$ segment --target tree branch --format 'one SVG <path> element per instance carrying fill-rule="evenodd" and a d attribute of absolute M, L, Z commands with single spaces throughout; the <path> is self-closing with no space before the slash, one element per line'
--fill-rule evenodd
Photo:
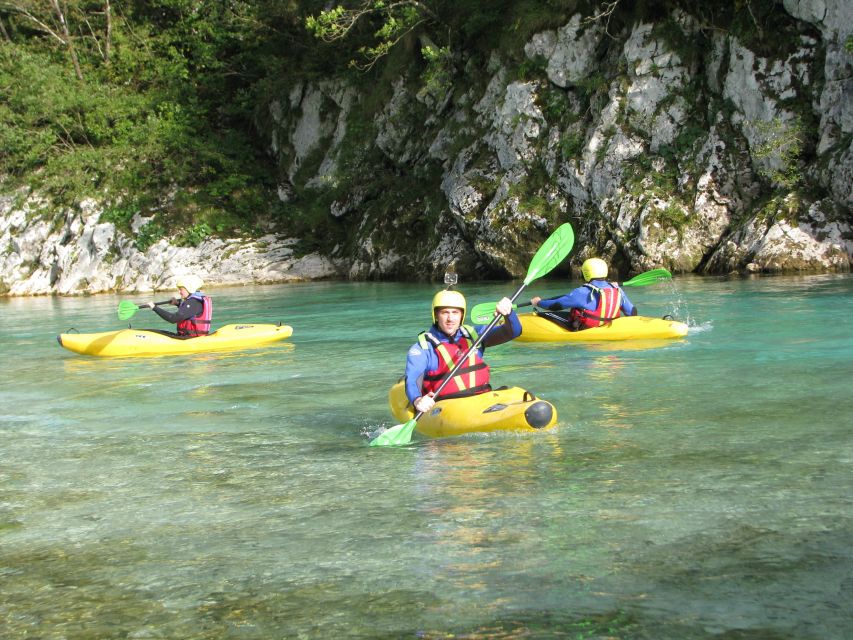
<path fill-rule="evenodd" d="M 609 25 L 611 17 L 618 7 L 620 0 L 610 0 L 604 2 L 600 11 L 586 18 L 582 22 L 585 24 L 590 24 L 605 19 L 605 33 L 612 38 L 614 37 L 609 32 Z"/>
<path fill-rule="evenodd" d="M 6 29 L 4 24 L 3 23 L 2 19 L 0 19 L 0 32 L 3 36 L 4 38 L 7 42 L 11 42 L 11 38 Z"/>
<path fill-rule="evenodd" d="M 405 37 L 421 25 L 430 21 L 440 22 L 437 15 L 426 5 L 418 0 L 400 0 L 388 2 L 384 0 L 363 0 L 358 8 L 348 9 L 340 5 L 330 9 L 321 11 L 318 16 L 309 16 L 305 22 L 306 28 L 322 41 L 329 43 L 346 38 L 359 22 L 378 15 L 382 21 L 381 27 L 373 34 L 376 43 L 372 46 L 364 46 L 359 49 L 359 54 L 364 58 L 364 62 L 351 61 L 349 65 L 362 71 L 370 70 L 380 58 L 384 56 Z"/>
<path fill-rule="evenodd" d="M 66 44 L 60 34 L 56 32 L 53 28 L 26 9 L 15 5 L 8 5 L 6 8 L 30 21 L 36 30 L 49 36 L 55 39 L 60 43 L 64 45 Z"/>
<path fill-rule="evenodd" d="M 386 54 L 388 50 L 394 46 L 407 35 L 412 31 L 426 20 L 420 20 L 412 25 L 412 26 L 392 41 L 388 41 L 379 47 L 367 50 L 362 52 L 369 61 L 367 64 L 363 65 L 353 62 L 353 66 L 361 71 L 369 71 L 382 56 Z M 377 54 L 370 56 L 366 54 L 375 52 Z"/>
<path fill-rule="evenodd" d="M 83 81 L 83 76 L 79 62 L 76 51 L 73 44 L 73 40 L 69 30 L 65 15 L 59 3 L 59 0 L 52 0 L 52 4 L 57 18 L 61 25 L 64 37 L 64 43 L 68 48 L 78 80 Z"/>
<path fill-rule="evenodd" d="M 105 33 L 104 56 L 105 63 L 109 64 L 110 60 L 111 48 L 112 26 L 112 15 L 110 1 L 106 0 L 104 2 L 104 11 L 106 24 Z"/>
<path fill-rule="evenodd" d="M 346 9 L 340 5 L 332 9 L 321 11 L 319 17 L 310 16 L 306 21 L 307 26 L 318 37 L 325 42 L 331 42 L 345 38 L 360 20 L 368 16 L 377 14 L 392 15 L 399 8 L 409 6 L 414 7 L 431 19 L 438 20 L 436 14 L 425 5 L 417 0 L 403 0 L 387 4 L 379 3 L 368 0 L 361 7 L 354 9 Z"/>
<path fill-rule="evenodd" d="M 88 30 L 91 37 L 94 42 L 100 56 L 106 61 L 107 57 L 103 50 L 99 41 L 91 25 L 91 24 L 87 17 L 84 22 Z"/>
<path fill-rule="evenodd" d="M 745 3 L 749 12 L 751 18 L 758 32 L 760 39 L 763 39 L 763 31 L 754 14 L 750 0 L 746 0 Z"/>

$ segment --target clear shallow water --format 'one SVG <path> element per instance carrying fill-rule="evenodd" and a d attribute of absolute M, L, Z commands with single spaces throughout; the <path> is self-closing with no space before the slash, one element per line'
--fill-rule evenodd
<path fill-rule="evenodd" d="M 431 285 L 333 283 L 217 289 L 215 322 L 282 320 L 295 328 L 291 341 L 263 350 L 191 357 L 104 360 L 75 356 L 55 344 L 57 332 L 116 329 L 114 296 L 0 300 L 0 637 L 7 638 L 476 638 L 853 638 L 853 526 L 853 449 L 850 381 L 853 370 L 853 278 L 846 275 L 735 280 L 688 278 L 628 292 L 645 315 L 672 314 L 692 325 L 687 339 L 663 345 L 504 345 L 488 352 L 494 383 L 523 385 L 558 406 L 559 428 L 532 436 L 484 435 L 417 443 L 401 450 L 367 448 L 366 433 L 394 423 L 385 404 L 387 389 L 402 370 L 406 349 L 428 322 Z M 472 304 L 512 292 L 517 283 L 463 286 Z M 539 280 L 528 293 L 558 293 L 565 283 Z M 166 327 L 147 311 L 132 320 L 136 327 Z"/>

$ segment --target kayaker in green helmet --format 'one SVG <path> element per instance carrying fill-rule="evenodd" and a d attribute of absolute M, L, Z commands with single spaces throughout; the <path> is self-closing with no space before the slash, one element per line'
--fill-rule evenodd
<path fill-rule="evenodd" d="M 405 378 L 405 388 L 407 397 L 417 411 L 428 412 L 433 408 L 437 400 L 474 395 L 490 390 L 489 379 L 489 369 L 482 357 L 485 348 L 509 341 L 521 334 L 521 324 L 509 298 L 504 297 L 496 305 L 497 312 L 505 317 L 506 321 L 489 332 L 478 347 L 469 356 L 468 363 L 460 368 L 451 380 L 442 390 L 438 398 L 433 397 L 444 377 L 477 339 L 487 325 L 477 325 L 471 326 L 463 324 L 467 307 L 465 298 L 459 291 L 444 290 L 436 293 L 432 300 L 433 324 L 428 330 L 420 334 L 418 340 L 408 351 Z"/>
<path fill-rule="evenodd" d="M 582 273 L 585 284 L 562 296 L 546 299 L 536 296 L 531 299 L 531 303 L 540 309 L 540 315 L 572 331 L 587 329 L 604 325 L 622 315 L 628 316 L 637 315 L 638 311 L 618 284 L 607 280 L 608 267 L 605 261 L 598 258 L 590 258 L 582 264 Z"/>
<path fill-rule="evenodd" d="M 189 338 L 207 335 L 210 331 L 213 307 L 211 298 L 203 294 L 201 290 L 203 283 L 202 279 L 194 275 L 189 275 L 178 278 L 176 285 L 180 298 L 172 298 L 170 303 L 178 307 L 177 311 L 173 313 L 159 307 L 154 302 L 150 302 L 146 305 L 165 320 L 177 325 L 176 336 L 183 338 Z"/>

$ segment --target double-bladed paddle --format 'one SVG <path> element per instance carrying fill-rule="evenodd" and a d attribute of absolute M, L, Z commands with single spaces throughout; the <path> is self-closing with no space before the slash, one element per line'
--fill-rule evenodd
<path fill-rule="evenodd" d="M 525 278 L 522 284 L 511 297 L 511 301 L 515 300 L 530 282 L 548 273 L 568 255 L 574 243 L 574 233 L 570 223 L 565 223 L 556 229 L 542 245 L 532 259 Z M 423 412 L 418 412 L 413 418 L 402 424 L 390 428 L 369 442 L 370 446 L 395 446 L 408 444 L 411 440 L 412 434 Z M 465 362 L 470 354 L 477 349 L 487 334 L 500 320 L 501 316 L 495 314 L 495 306 L 493 303 L 491 321 L 486 328 L 446 375 L 435 392 L 436 397 Z M 484 322 L 474 320 L 476 324 L 484 324 Z"/>
<path fill-rule="evenodd" d="M 672 275 L 667 269 L 659 268 L 642 273 L 621 284 L 621 286 L 646 286 L 661 281 L 671 279 Z M 471 321 L 477 324 L 481 324 L 486 322 L 494 315 L 495 311 L 496 303 L 489 302 L 479 304 L 474 306 L 469 314 Z M 527 302 L 513 307 L 518 308 L 532 306 L 532 302 Z"/>
<path fill-rule="evenodd" d="M 146 306 L 147 305 L 138 305 L 129 301 L 121 301 L 118 306 L 117 311 L 117 315 L 118 319 L 123 321 L 128 319 L 135 315 L 137 311 Z M 168 301 L 154 302 L 155 306 L 169 304 L 172 300 L 166 300 Z"/>

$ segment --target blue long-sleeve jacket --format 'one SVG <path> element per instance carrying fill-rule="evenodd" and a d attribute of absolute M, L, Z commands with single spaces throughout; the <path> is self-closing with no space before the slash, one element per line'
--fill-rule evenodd
<path fill-rule="evenodd" d="M 591 289 L 585 286 L 581 286 L 562 296 L 541 300 L 537 306 L 551 311 L 568 310 L 572 308 L 580 308 L 592 311 L 598 308 L 599 295 Z M 628 297 L 622 288 L 621 309 L 623 315 L 629 316 L 634 314 L 635 307 Z M 614 288 L 613 284 L 605 280 L 594 279 L 588 283 L 600 289 L 609 288 Z"/>
<path fill-rule="evenodd" d="M 405 379 L 406 395 L 411 403 L 423 394 L 421 386 L 426 372 L 437 369 L 439 365 L 439 357 L 432 345 L 428 342 L 425 350 L 417 341 L 408 351 L 406 364 Z M 506 321 L 492 329 L 485 337 L 477 349 L 481 358 L 485 348 L 505 343 L 521 335 L 522 326 L 517 315 L 514 310 L 506 317 Z M 434 323 L 428 331 L 440 341 L 445 343 L 450 342 L 450 338 L 441 331 Z M 488 325 L 473 325 L 477 335 L 481 335 Z M 455 342 L 463 336 L 460 329 L 453 338 Z"/>

